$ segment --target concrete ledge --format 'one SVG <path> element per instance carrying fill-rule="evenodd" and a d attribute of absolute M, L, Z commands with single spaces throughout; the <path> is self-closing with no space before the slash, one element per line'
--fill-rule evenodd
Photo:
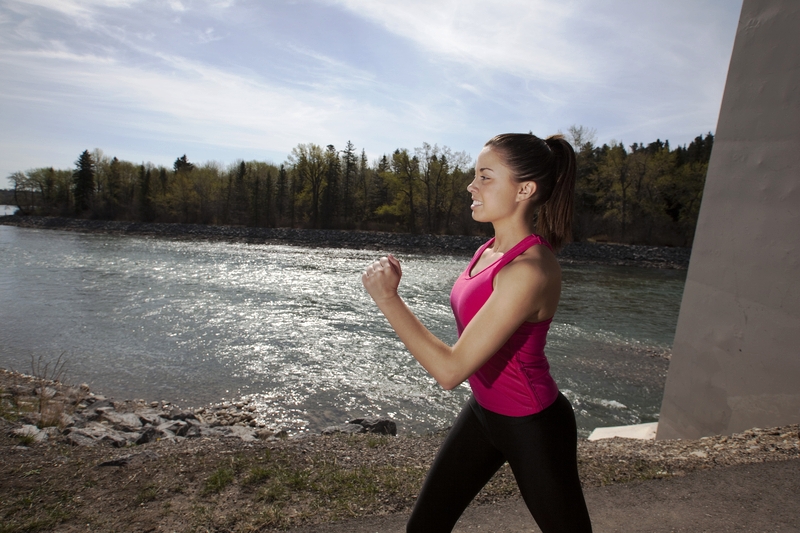
<path fill-rule="evenodd" d="M 594 429 L 587 439 L 590 441 L 617 437 L 647 440 L 654 440 L 657 432 L 658 422 L 633 425 L 599 428 Z"/>

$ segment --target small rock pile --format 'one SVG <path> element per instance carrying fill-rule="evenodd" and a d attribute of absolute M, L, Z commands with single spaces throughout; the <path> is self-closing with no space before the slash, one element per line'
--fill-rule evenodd
<path fill-rule="evenodd" d="M 206 437 L 211 438 L 236 438 L 245 441 L 282 439 L 288 436 L 285 430 L 273 431 L 257 420 L 256 406 L 245 402 L 227 403 L 185 411 L 166 401 L 148 403 L 143 400 L 116 401 L 91 392 L 87 384 L 75 388 L 57 382 L 40 380 L 0 369 L 4 381 L 14 380 L 13 384 L 4 386 L 0 395 L 2 405 L 3 419 L 15 418 L 11 432 L 25 442 L 33 443 L 56 440 L 79 446 L 109 445 L 115 447 L 126 447 L 165 439 L 176 440 Z M 375 433 L 396 435 L 396 423 L 388 419 L 376 418 L 372 419 L 357 419 L 342 425 L 326 428 L 322 433 Z"/>

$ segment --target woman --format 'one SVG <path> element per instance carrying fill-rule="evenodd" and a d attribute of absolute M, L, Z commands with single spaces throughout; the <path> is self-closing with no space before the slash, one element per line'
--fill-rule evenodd
<path fill-rule="evenodd" d="M 495 237 L 481 247 L 455 283 L 450 296 L 460 338 L 451 348 L 430 333 L 407 307 L 396 291 L 402 274 L 399 262 L 391 254 L 369 265 L 362 276 L 362 283 L 412 355 L 446 389 L 451 389 L 468 379 L 473 393 L 446 438 L 428 474 L 409 521 L 407 531 L 451 531 L 466 506 L 507 460 L 530 512 L 543 532 L 591 532 L 591 527 L 577 471 L 577 431 L 573 410 L 552 379 L 544 352 L 545 338 L 560 297 L 561 271 L 553 251 L 570 237 L 576 165 L 573 148 L 559 135 L 543 140 L 531 134 L 501 134 L 488 141 L 477 159 L 474 179 L 467 188 L 473 199 L 471 207 L 474 220 L 493 224 Z"/>

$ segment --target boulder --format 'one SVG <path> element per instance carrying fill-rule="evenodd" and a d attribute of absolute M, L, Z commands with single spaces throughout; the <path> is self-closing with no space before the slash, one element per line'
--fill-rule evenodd
<path fill-rule="evenodd" d="M 68 428 L 74 426 L 76 422 L 75 417 L 66 413 L 61 413 L 59 420 L 59 425 L 64 428 Z"/>
<path fill-rule="evenodd" d="M 322 435 L 328 435 L 336 433 L 349 433 L 353 434 L 360 433 L 366 433 L 366 429 L 359 424 L 346 423 L 346 424 L 331 426 L 327 427 L 322 430 Z"/>
<path fill-rule="evenodd" d="M 364 428 L 365 432 L 372 433 L 396 436 L 397 434 L 397 430 L 396 423 L 392 420 L 388 418 L 358 418 L 348 422 L 348 424 L 358 424 Z"/>
<path fill-rule="evenodd" d="M 183 421 L 179 420 L 171 420 L 161 424 L 157 427 L 158 431 L 167 432 L 172 435 L 177 436 L 184 436 L 188 430 L 189 424 Z"/>
<path fill-rule="evenodd" d="M 167 416 L 170 420 L 180 420 L 195 419 L 195 413 L 191 411 L 187 410 L 172 409 Z"/>
<path fill-rule="evenodd" d="M 146 443 L 155 441 L 162 437 L 164 434 L 153 426 L 148 426 L 142 431 L 138 437 L 134 442 L 137 445 L 145 444 Z"/>
<path fill-rule="evenodd" d="M 103 409 L 100 419 L 109 422 L 113 428 L 119 431 L 130 432 L 138 432 L 142 427 L 142 423 L 137 415 L 133 413 L 119 413 L 113 410 L 107 410 Z"/>
<path fill-rule="evenodd" d="M 149 424 L 154 426 L 158 426 L 166 421 L 161 416 L 162 412 L 151 408 L 142 408 L 137 410 L 133 413 L 138 417 L 142 424 Z"/>
<path fill-rule="evenodd" d="M 213 428 L 213 431 L 218 432 L 224 437 L 231 438 L 239 438 L 243 441 L 255 441 L 257 438 L 254 430 L 252 429 L 240 426 L 225 426 L 227 427 Z"/>
<path fill-rule="evenodd" d="M 127 434 L 119 432 L 102 424 L 92 422 L 81 428 L 68 430 L 67 441 L 75 445 L 87 445 L 87 438 L 93 441 L 90 445 L 99 444 L 109 444 L 115 447 L 123 447 L 133 442 L 139 437 L 139 433 Z"/>
<path fill-rule="evenodd" d="M 13 430 L 12 433 L 19 437 L 32 437 L 35 443 L 46 441 L 48 438 L 48 434 L 46 431 L 40 430 L 37 426 L 33 425 L 24 425 L 19 428 Z"/>

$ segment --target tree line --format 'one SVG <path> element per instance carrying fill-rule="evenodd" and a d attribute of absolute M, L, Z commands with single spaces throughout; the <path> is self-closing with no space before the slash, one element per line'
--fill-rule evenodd
<path fill-rule="evenodd" d="M 474 174 L 471 158 L 465 153 L 426 143 L 414 150 L 398 149 L 371 162 L 348 141 L 340 151 L 333 145 L 300 144 L 293 148 L 286 161 L 280 165 L 259 161 L 239 161 L 225 167 L 213 162 L 195 164 L 184 155 L 177 158 L 171 168 L 130 162 L 107 156 L 99 150 L 81 152 L 73 169 L 38 168 L 10 175 L 15 203 L 26 214 L 136 221 L 393 231 L 414 233 L 488 235 L 492 227 L 472 221 L 470 208 L 471 198 L 466 189 Z M 576 240 L 606 240 L 616 242 L 691 246 L 713 138 L 712 133 L 698 137 L 688 145 L 671 149 L 668 141 L 624 146 L 620 141 L 596 146 L 594 129 L 572 126 L 566 135 L 576 150 L 578 161 L 574 232 Z"/>

